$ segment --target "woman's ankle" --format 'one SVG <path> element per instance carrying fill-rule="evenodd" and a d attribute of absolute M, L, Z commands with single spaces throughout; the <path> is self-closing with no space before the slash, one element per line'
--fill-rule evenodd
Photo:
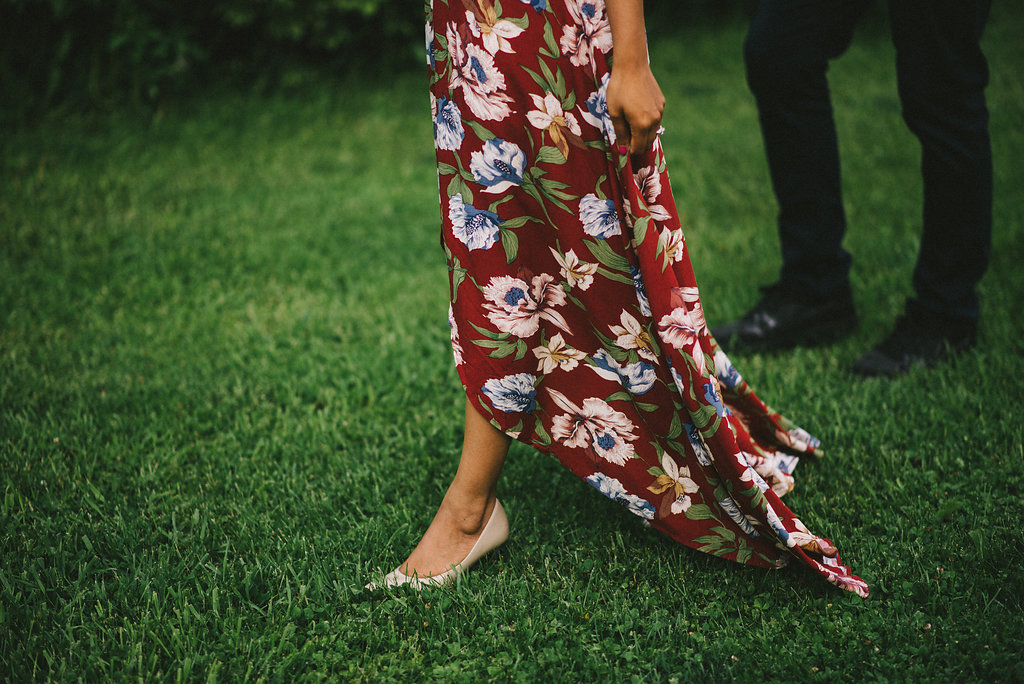
<path fill-rule="evenodd" d="M 485 525 L 489 514 L 493 510 L 496 496 L 492 493 L 482 495 L 451 490 L 447 492 L 442 504 L 452 522 L 462 534 L 473 536 L 479 533 Z"/>

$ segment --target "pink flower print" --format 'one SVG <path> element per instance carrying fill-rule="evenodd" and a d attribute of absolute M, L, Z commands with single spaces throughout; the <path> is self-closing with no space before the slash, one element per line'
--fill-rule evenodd
<path fill-rule="evenodd" d="M 660 175 L 654 165 L 642 168 L 633 175 L 649 214 L 657 222 L 664 222 L 672 217 L 663 206 L 657 203 L 657 199 L 661 195 L 662 189 Z"/>
<path fill-rule="evenodd" d="M 453 306 L 449 303 L 448 316 L 450 331 L 451 342 L 455 364 L 457 366 L 461 365 L 464 361 L 463 356 L 463 349 L 461 345 L 458 327 L 456 320 L 454 316 Z"/>
<path fill-rule="evenodd" d="M 578 407 L 564 395 L 553 389 L 548 389 L 549 394 L 557 405 L 567 413 L 555 417 L 552 422 L 551 434 L 553 438 L 571 448 L 591 449 L 596 456 L 620 466 L 625 464 L 635 453 L 633 445 L 629 443 L 638 438 L 634 431 L 635 427 L 624 414 L 615 410 L 604 400 L 594 397 L 584 399 L 582 407 Z"/>
<path fill-rule="evenodd" d="M 452 65 L 450 80 L 451 89 L 461 88 L 465 102 L 476 117 L 485 120 L 499 121 L 507 117 L 512 111 L 509 105 L 512 100 L 505 92 L 506 85 L 504 76 L 497 68 L 492 55 L 479 45 L 473 44 L 464 44 L 453 22 L 447 28 L 446 33 Z"/>
<path fill-rule="evenodd" d="M 612 35 L 603 0 L 566 0 L 566 6 L 575 23 L 564 26 L 560 42 L 561 50 L 570 57 L 570 62 L 576 66 L 594 65 L 594 51 L 609 52 L 612 47 Z"/>
<path fill-rule="evenodd" d="M 528 285 L 524 280 L 508 276 L 493 277 L 483 289 L 484 296 L 489 302 L 484 305 L 488 318 L 499 331 L 509 333 L 521 338 L 529 338 L 538 332 L 541 318 L 547 320 L 568 333 L 568 325 L 563 316 L 553 308 L 565 304 L 565 294 L 561 287 L 555 283 L 554 278 L 546 273 L 532 277 L 532 285 Z"/>

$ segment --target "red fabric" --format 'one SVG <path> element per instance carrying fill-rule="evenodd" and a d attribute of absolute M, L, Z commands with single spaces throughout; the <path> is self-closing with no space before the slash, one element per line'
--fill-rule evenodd
<path fill-rule="evenodd" d="M 429 8 L 427 33 L 442 215 L 442 238 L 451 271 L 452 335 L 457 368 L 470 400 L 496 427 L 556 458 L 574 473 L 682 544 L 725 558 L 763 567 L 780 567 L 795 557 L 841 588 L 867 596 L 868 586 L 841 563 L 832 543 L 811 533 L 778 498 L 790 490 L 798 453 L 819 455 L 818 441 L 764 404 L 743 380 L 708 332 L 660 146 L 632 159 L 618 153 L 601 101 L 612 55 L 611 36 L 602 0 L 504 0 L 435 0 Z"/>

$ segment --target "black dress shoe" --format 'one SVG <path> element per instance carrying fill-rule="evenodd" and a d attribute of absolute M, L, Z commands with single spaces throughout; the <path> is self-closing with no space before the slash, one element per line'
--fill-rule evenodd
<path fill-rule="evenodd" d="M 906 314 L 898 322 L 893 332 L 875 347 L 861 356 L 853 365 L 851 370 L 858 375 L 868 377 L 896 377 L 904 374 L 914 367 L 932 367 L 974 347 L 976 343 L 976 323 L 972 322 L 966 324 L 939 326 L 916 319 Z"/>
<path fill-rule="evenodd" d="M 829 342 L 850 333 L 857 328 L 858 318 L 849 287 L 845 287 L 827 299 L 813 299 L 800 294 L 798 290 L 780 283 L 762 288 L 762 299 L 739 320 L 713 327 L 711 332 L 723 348 L 770 351 Z"/>

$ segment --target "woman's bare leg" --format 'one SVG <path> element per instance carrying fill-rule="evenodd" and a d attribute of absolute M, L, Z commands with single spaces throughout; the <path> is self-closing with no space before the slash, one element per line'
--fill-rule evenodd
<path fill-rule="evenodd" d="M 467 400 L 465 414 L 465 430 L 463 446 L 458 469 L 431 524 L 410 556 L 399 568 L 406 575 L 417 574 L 421 577 L 442 573 L 466 557 L 476 541 L 494 506 L 497 482 L 509 447 L 510 438 L 495 428 Z"/>

